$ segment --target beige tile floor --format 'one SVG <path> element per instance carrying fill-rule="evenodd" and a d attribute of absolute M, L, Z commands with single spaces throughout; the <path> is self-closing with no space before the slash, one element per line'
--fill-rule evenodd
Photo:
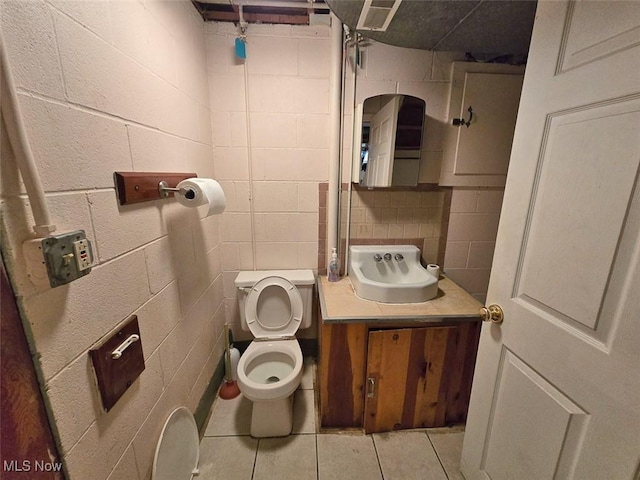
<path fill-rule="evenodd" d="M 294 423 L 292 435 L 280 438 L 254 439 L 249 434 L 252 403 L 241 396 L 231 400 L 216 399 L 201 444 L 199 480 L 361 480 L 465 480 L 459 471 L 459 462 L 464 432 L 460 429 L 413 430 L 369 435 L 354 433 L 317 433 L 314 396 L 315 362 L 311 359 L 305 359 L 305 369 L 300 389 L 296 391 L 294 401 Z"/>

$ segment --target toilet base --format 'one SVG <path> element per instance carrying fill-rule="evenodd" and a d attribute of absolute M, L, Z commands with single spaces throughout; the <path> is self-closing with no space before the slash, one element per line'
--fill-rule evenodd
<path fill-rule="evenodd" d="M 252 417 L 250 431 L 251 436 L 258 438 L 287 436 L 291 434 L 293 425 L 293 394 L 283 399 L 273 401 L 253 402 Z"/>

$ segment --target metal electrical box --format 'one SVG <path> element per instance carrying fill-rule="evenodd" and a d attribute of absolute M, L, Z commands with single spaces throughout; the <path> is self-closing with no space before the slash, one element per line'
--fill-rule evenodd
<path fill-rule="evenodd" d="M 49 236 L 42 240 L 42 250 L 51 287 L 55 287 L 66 284 L 81 277 L 90 273 L 93 262 L 93 255 L 90 241 L 86 237 L 85 232 L 81 230 L 71 232 L 53 236 Z"/>

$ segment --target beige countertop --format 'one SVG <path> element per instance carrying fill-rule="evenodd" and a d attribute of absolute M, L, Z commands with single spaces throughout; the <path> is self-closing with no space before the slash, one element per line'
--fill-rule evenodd
<path fill-rule="evenodd" d="M 348 276 L 344 276 L 337 282 L 328 282 L 326 275 L 317 279 L 322 318 L 323 323 L 350 323 L 354 322 L 381 323 L 386 323 L 390 321 L 417 322 L 446 321 L 453 318 L 473 320 L 479 320 L 479 311 L 483 305 L 463 289 L 445 276 L 441 276 L 438 285 L 438 295 L 433 299 L 423 303 L 389 304 L 363 299 L 357 296 Z"/>

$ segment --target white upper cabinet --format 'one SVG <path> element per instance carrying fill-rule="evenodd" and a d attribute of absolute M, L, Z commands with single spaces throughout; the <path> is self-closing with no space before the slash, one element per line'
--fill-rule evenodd
<path fill-rule="evenodd" d="M 439 184 L 445 186 L 504 186 L 505 184 L 523 78 L 524 67 L 511 65 L 455 62 L 452 67 L 452 79 L 448 119 L 448 125 L 444 128 L 443 161 Z"/>

